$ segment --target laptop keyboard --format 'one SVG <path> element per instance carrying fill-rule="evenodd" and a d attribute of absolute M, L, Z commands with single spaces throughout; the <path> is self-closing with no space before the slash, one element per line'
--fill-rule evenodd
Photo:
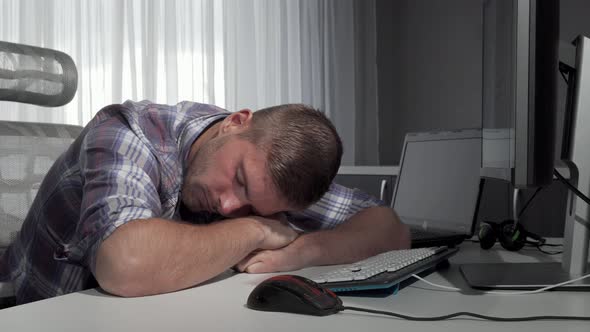
<path fill-rule="evenodd" d="M 414 239 L 419 239 L 434 238 L 448 236 L 449 234 L 448 232 L 436 231 L 430 229 L 428 230 L 424 230 L 423 228 L 419 227 L 412 227 L 410 228 L 411 238 Z"/>
<path fill-rule="evenodd" d="M 394 272 L 420 262 L 429 257 L 448 249 L 445 245 L 440 247 L 418 248 L 414 249 L 396 250 L 383 253 L 352 264 L 347 265 L 310 277 L 310 279 L 318 283 L 324 283 L 363 280 L 367 279 L 385 272 Z"/>

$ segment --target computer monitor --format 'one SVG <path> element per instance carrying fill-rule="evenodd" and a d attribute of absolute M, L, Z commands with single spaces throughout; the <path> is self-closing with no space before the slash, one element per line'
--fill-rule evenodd
<path fill-rule="evenodd" d="M 517 188 L 535 188 L 552 184 L 555 165 L 555 126 L 557 107 L 557 81 L 559 73 L 559 0 L 487 0 L 484 9 L 484 76 L 482 169 L 497 168 L 508 170 L 504 175 Z M 553 285 L 581 276 L 587 271 L 588 244 L 588 210 L 585 202 L 575 199 L 569 190 L 564 235 L 564 251 L 561 263 L 477 264 L 461 266 L 461 271 L 470 285 L 478 288 L 529 289 Z M 590 80 L 590 59 L 585 61 L 584 57 L 590 57 L 590 43 L 581 38 L 577 45 L 575 74 L 570 75 L 568 113 L 573 114 L 564 133 L 564 141 L 569 144 L 565 158 L 569 180 L 575 184 L 590 187 L 590 156 L 580 143 L 589 138 L 585 133 L 590 125 L 590 99 L 586 101 Z M 590 280 L 586 279 L 567 286 L 559 287 L 580 290 L 590 290 Z M 516 199 L 512 210 L 518 210 Z"/>
<path fill-rule="evenodd" d="M 557 98 L 559 17 L 559 0 L 491 0 L 484 2 L 483 77 L 483 134 L 482 167 L 510 169 L 509 177 L 515 188 L 531 188 L 549 185 L 553 179 Z"/>

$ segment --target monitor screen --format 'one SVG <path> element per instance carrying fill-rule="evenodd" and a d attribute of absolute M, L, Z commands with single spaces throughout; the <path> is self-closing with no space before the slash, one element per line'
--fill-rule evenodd
<path fill-rule="evenodd" d="M 481 135 L 479 131 L 469 131 L 461 135 L 450 132 L 415 134 L 407 134 L 394 195 L 393 207 L 405 224 L 419 226 L 424 229 L 432 229 L 450 231 L 467 234 L 471 232 L 479 193 L 481 153 Z"/>
<path fill-rule="evenodd" d="M 518 188 L 530 188 L 551 184 L 554 165 L 555 128 L 557 105 L 558 51 L 559 27 L 559 0 L 491 0 L 484 2 L 483 79 L 483 120 L 482 168 L 511 168 L 511 182 Z"/>

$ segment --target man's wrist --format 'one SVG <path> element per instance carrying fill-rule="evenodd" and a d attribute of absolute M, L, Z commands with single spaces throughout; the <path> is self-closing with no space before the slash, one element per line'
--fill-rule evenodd
<path fill-rule="evenodd" d="M 318 241 L 319 238 L 317 233 L 321 232 L 317 232 L 315 233 L 309 233 L 300 235 L 292 244 L 288 246 L 289 254 L 299 256 L 301 265 L 305 267 L 317 265 L 321 264 L 320 260 L 322 249 L 321 245 L 321 241 Z"/>
<path fill-rule="evenodd" d="M 240 218 L 233 219 L 233 222 L 239 223 L 243 225 L 242 230 L 243 228 L 244 234 L 248 234 L 248 237 L 252 239 L 252 240 L 255 245 L 255 249 L 259 248 L 264 242 L 267 233 L 264 226 L 255 218 L 244 217 Z"/>

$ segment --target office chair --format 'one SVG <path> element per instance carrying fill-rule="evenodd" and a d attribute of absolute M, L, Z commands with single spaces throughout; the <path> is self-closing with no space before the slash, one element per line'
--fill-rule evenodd
<path fill-rule="evenodd" d="M 11 243 L 16 239 L 41 182 L 53 163 L 69 146 L 82 130 L 80 126 L 40 123 L 4 121 L 0 120 L 0 257 Z M 0 42 L 0 100 L 5 101 L 33 104 L 42 106 L 53 107 L 65 105 L 74 97 L 77 87 L 77 71 L 73 60 L 64 53 L 48 49 L 4 42 Z M 8 282 L 0 282 L 0 308 L 13 304 L 14 295 L 12 285 Z"/>

